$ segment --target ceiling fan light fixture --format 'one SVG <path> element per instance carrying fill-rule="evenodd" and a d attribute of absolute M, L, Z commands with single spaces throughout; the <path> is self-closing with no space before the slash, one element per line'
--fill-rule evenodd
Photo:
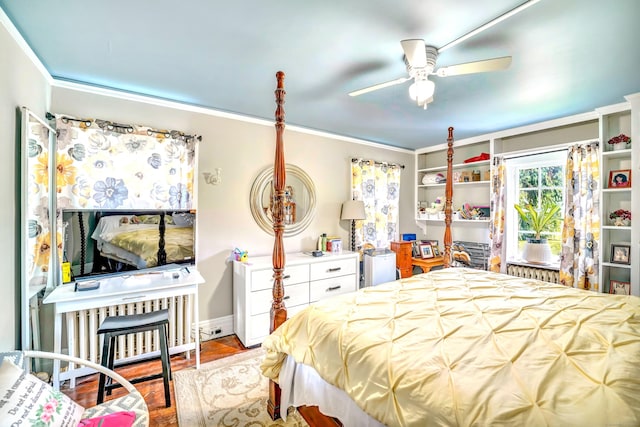
<path fill-rule="evenodd" d="M 429 99 L 432 98 L 435 90 L 435 83 L 427 79 L 419 79 L 414 82 L 409 88 L 409 94 L 410 98 L 414 100 L 417 104 L 421 106 L 426 104 Z"/>

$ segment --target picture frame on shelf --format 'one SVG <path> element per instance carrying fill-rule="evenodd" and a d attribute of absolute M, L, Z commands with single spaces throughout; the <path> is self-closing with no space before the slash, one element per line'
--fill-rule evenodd
<path fill-rule="evenodd" d="M 631 188 L 631 169 L 626 169 L 624 170 L 613 170 L 609 172 L 608 188 Z"/>
<path fill-rule="evenodd" d="M 610 280 L 609 293 L 612 294 L 626 295 L 630 295 L 630 282 L 626 282 L 614 280 Z"/>
<path fill-rule="evenodd" d="M 422 259 L 429 259 L 434 257 L 433 252 L 433 250 L 431 244 L 427 243 L 421 243 L 419 247 L 420 247 L 420 254 Z"/>
<path fill-rule="evenodd" d="M 433 256 L 435 257 L 439 257 L 440 255 L 439 247 L 436 245 L 431 244 L 432 248 Z"/>
<path fill-rule="evenodd" d="M 630 252 L 631 246 L 628 244 L 619 244 L 613 243 L 611 245 L 611 249 L 610 262 L 620 264 L 630 264 Z"/>

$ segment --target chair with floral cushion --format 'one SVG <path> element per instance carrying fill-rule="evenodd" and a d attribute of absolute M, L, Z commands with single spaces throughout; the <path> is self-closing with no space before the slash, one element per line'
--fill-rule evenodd
<path fill-rule="evenodd" d="M 149 427 L 149 416 L 147 407 L 142 396 L 130 382 L 115 372 L 93 362 L 62 354 L 37 351 L 16 351 L 0 353 L 0 420 L 7 425 L 56 426 L 118 426 Z M 106 375 L 121 384 L 128 394 L 89 408 L 83 408 L 59 391 L 29 373 L 24 369 L 32 358 L 47 359 L 73 363 L 86 366 Z"/>

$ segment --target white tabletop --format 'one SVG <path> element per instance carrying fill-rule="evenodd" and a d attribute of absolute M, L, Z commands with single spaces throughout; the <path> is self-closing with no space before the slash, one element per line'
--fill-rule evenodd
<path fill-rule="evenodd" d="M 203 277 L 192 265 L 187 268 L 178 267 L 161 271 L 143 271 L 100 278 L 99 277 L 77 280 L 84 283 L 95 281 L 100 281 L 100 287 L 94 290 L 80 291 L 75 291 L 75 283 L 71 282 L 57 287 L 43 299 L 43 303 L 56 303 L 85 300 L 129 294 L 135 292 L 139 292 L 164 290 L 188 285 L 205 283 Z M 174 278 L 174 274 L 178 276 Z"/>

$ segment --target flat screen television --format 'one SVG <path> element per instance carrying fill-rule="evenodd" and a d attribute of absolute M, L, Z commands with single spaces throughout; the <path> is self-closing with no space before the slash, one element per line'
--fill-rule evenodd
<path fill-rule="evenodd" d="M 192 210 L 70 210 L 62 210 L 63 228 L 63 263 L 70 263 L 72 279 L 76 278 L 155 268 L 170 264 L 195 264 L 196 256 L 195 231 L 196 213 Z"/>

